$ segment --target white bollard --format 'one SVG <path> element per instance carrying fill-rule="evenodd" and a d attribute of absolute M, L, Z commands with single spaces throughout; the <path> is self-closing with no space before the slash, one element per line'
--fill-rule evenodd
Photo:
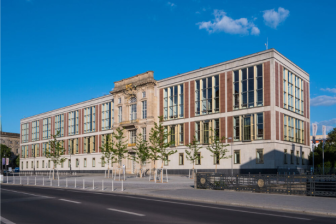
<path fill-rule="evenodd" d="M 85 189 L 85 180 L 83 178 L 83 189 Z"/>
<path fill-rule="evenodd" d="M 92 190 L 94 190 L 94 178 L 93 181 L 93 186 Z"/>
<path fill-rule="evenodd" d="M 112 191 L 114 191 L 113 183 L 113 179 L 112 182 Z"/>
<path fill-rule="evenodd" d="M 27 176 L 27 185 L 29 185 L 29 176 Z"/>
<path fill-rule="evenodd" d="M 21 179 L 21 175 L 20 178 L 20 186 L 22 184 Z"/>
<path fill-rule="evenodd" d="M 66 189 L 68 186 L 67 177 L 66 180 Z"/>
<path fill-rule="evenodd" d="M 76 188 L 76 177 L 75 180 L 75 184 L 74 188 Z"/>
<path fill-rule="evenodd" d="M 102 191 L 104 191 L 104 180 L 102 180 Z"/>
<path fill-rule="evenodd" d="M 36 185 L 36 175 L 35 177 L 35 187 Z"/>
<path fill-rule="evenodd" d="M 58 178 L 58 188 L 60 186 L 59 181 L 59 175 Z"/>
<path fill-rule="evenodd" d="M 122 182 L 121 191 L 125 190 L 123 188 L 123 179 Z"/>

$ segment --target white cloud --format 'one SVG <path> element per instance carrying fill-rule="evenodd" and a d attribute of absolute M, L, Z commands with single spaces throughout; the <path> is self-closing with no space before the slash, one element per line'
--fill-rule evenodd
<path fill-rule="evenodd" d="M 214 10 L 214 14 L 215 18 L 213 22 L 209 21 L 205 22 L 200 22 L 195 25 L 199 25 L 199 29 L 205 29 L 210 33 L 223 31 L 224 32 L 232 34 L 243 34 L 247 35 L 250 34 L 255 35 L 259 35 L 260 31 L 254 24 L 254 23 L 250 21 L 249 22 L 247 18 L 243 18 L 237 19 L 235 20 L 227 16 L 225 12 L 221 10 Z"/>
<path fill-rule="evenodd" d="M 289 15 L 289 10 L 287 10 L 279 6 L 278 11 L 273 10 L 275 9 L 265 10 L 263 15 L 264 21 L 266 25 L 271 27 L 275 29 L 280 23 L 286 20 L 286 19 Z"/>
<path fill-rule="evenodd" d="M 176 6 L 176 4 L 171 2 L 168 2 L 167 5 L 171 7 L 171 9 L 175 8 Z"/>
<path fill-rule="evenodd" d="M 322 134 L 322 125 L 325 125 L 326 127 L 326 133 L 328 134 L 329 131 L 330 133 L 331 129 L 332 131 L 335 126 L 336 128 L 336 118 L 334 118 L 330 120 L 326 120 L 318 122 L 313 122 L 317 124 L 318 128 L 317 131 L 318 129 L 317 133 L 320 134 Z"/>
<path fill-rule="evenodd" d="M 329 92 L 334 93 L 336 93 L 336 88 L 321 88 L 320 90 Z"/>
<path fill-rule="evenodd" d="M 336 97 L 329 96 L 323 95 L 322 96 L 318 96 L 314 98 L 313 98 L 310 100 L 311 106 L 330 106 L 336 104 Z"/>

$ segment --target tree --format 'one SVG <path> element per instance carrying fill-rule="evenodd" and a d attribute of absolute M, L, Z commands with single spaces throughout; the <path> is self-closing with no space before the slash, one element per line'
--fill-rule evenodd
<path fill-rule="evenodd" d="M 103 155 L 101 158 L 102 163 L 107 163 L 108 167 L 108 177 L 109 179 L 110 163 L 111 163 L 113 167 L 113 163 L 116 162 L 116 157 L 114 153 L 114 142 L 112 141 L 113 135 L 113 133 L 111 139 L 108 138 L 109 135 L 107 135 L 104 143 L 100 148 Z M 113 177 L 113 172 L 112 175 Z"/>
<path fill-rule="evenodd" d="M 165 161 L 169 161 L 168 158 L 171 155 L 177 152 L 177 150 L 168 150 L 168 148 L 175 142 L 171 141 L 168 141 L 169 134 L 164 126 L 162 126 L 163 116 L 159 117 L 159 123 L 158 125 L 155 121 L 154 126 L 151 130 L 149 138 L 151 144 L 149 148 L 151 149 L 150 157 L 154 162 L 154 172 L 156 168 L 155 165 L 155 161 L 157 160 L 161 160 L 162 164 L 161 163 L 161 168 L 163 168 L 163 165 Z M 161 182 L 163 182 L 163 175 L 161 175 Z"/>
<path fill-rule="evenodd" d="M 198 154 L 200 153 L 198 153 L 201 148 L 199 145 L 198 141 L 195 140 L 195 135 L 194 138 L 192 141 L 192 142 L 187 145 L 190 150 L 189 152 L 186 148 L 186 151 L 185 149 L 186 155 L 187 160 L 190 160 L 193 165 L 193 172 L 192 172 L 194 175 L 194 169 L 195 161 L 199 159 L 204 158 Z"/>
<path fill-rule="evenodd" d="M 16 166 L 19 167 L 20 165 L 20 157 L 18 155 L 15 161 Z"/>
<path fill-rule="evenodd" d="M 57 140 L 57 136 L 59 135 L 59 130 L 56 135 L 52 135 L 54 139 L 49 141 L 50 149 L 45 152 L 46 159 L 47 158 L 49 158 L 53 163 L 53 180 L 54 178 L 54 173 L 56 166 L 62 163 L 66 160 L 62 155 L 64 155 L 65 150 L 62 145 L 61 143 L 62 141 Z"/>
<path fill-rule="evenodd" d="M 229 151 L 225 148 L 230 145 L 225 143 L 226 138 L 224 136 L 221 138 L 220 139 L 216 132 L 215 135 L 210 135 L 210 142 L 206 149 L 210 151 L 213 154 L 210 156 L 214 157 L 216 166 L 215 171 L 216 174 L 217 172 L 217 160 L 219 161 L 222 159 L 227 159 L 232 157 L 232 155 L 228 156 L 226 156 L 226 153 Z M 213 130 L 211 130 L 211 133 L 213 133 Z"/>
<path fill-rule="evenodd" d="M 11 156 L 11 148 L 10 148 L 7 146 L 3 144 L 0 144 L 1 155 L 1 159 L 0 161 L 1 165 L 1 169 L 2 169 L 4 164 L 2 164 L 2 158 L 10 158 Z"/>
<path fill-rule="evenodd" d="M 125 158 L 125 153 L 128 153 L 127 146 L 127 141 L 128 140 L 124 141 L 124 138 L 126 138 L 126 136 L 124 136 L 124 129 L 119 127 L 116 129 L 116 133 L 117 134 L 113 135 L 115 140 L 114 146 L 115 146 L 112 151 L 114 151 L 113 152 L 117 158 L 118 164 L 119 169 L 120 167 L 120 165 L 123 158 Z"/>
<path fill-rule="evenodd" d="M 135 151 L 135 156 L 129 158 L 131 159 L 140 164 L 140 178 L 142 178 L 142 167 L 150 157 L 149 146 L 148 148 L 148 143 L 143 137 L 141 133 L 140 133 L 137 138 L 136 142 L 136 146 L 135 148 L 131 148 Z"/>

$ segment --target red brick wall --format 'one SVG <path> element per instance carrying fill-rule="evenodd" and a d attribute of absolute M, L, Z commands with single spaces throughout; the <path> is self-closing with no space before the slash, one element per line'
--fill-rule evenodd
<path fill-rule="evenodd" d="M 65 155 L 68 155 L 68 140 L 66 140 L 68 139 L 64 140 L 64 145 Z"/>
<path fill-rule="evenodd" d="M 227 118 L 223 117 L 221 118 L 220 119 L 220 138 L 225 137 L 226 139 L 226 130 L 225 119 Z"/>
<path fill-rule="evenodd" d="M 284 96 L 283 87 L 283 67 L 284 66 L 280 65 L 280 108 L 283 108 L 283 94 Z"/>
<path fill-rule="evenodd" d="M 186 82 L 184 84 L 184 116 L 185 118 L 189 118 L 189 84 L 190 83 Z"/>
<path fill-rule="evenodd" d="M 228 118 L 227 116 L 227 138 L 231 137 L 232 139 L 233 137 L 233 116 L 229 116 Z M 229 140 L 227 140 L 227 142 L 232 142 Z"/>
<path fill-rule="evenodd" d="M 279 107 L 279 67 L 277 62 L 275 62 L 275 105 Z"/>
<path fill-rule="evenodd" d="M 184 144 L 187 145 L 189 144 L 189 122 L 185 122 L 187 123 L 184 123 L 184 130 L 185 128 L 184 133 L 184 140 L 185 140 Z"/>
<path fill-rule="evenodd" d="M 265 137 L 265 140 L 271 140 L 271 112 L 269 111 L 265 111 L 264 113 L 265 119 L 264 118 L 265 135 L 264 133 Z"/>
<path fill-rule="evenodd" d="M 195 91 L 195 81 L 191 81 L 190 84 L 190 117 L 195 117 L 195 95 L 194 97 Z M 190 138 L 193 139 L 193 138 L 194 137 Z M 191 136 L 193 136 L 192 134 Z"/>
<path fill-rule="evenodd" d="M 195 122 L 190 122 L 190 141 L 191 143 L 194 139 L 195 133 Z"/>
<path fill-rule="evenodd" d="M 270 79 L 270 63 L 269 61 L 264 63 L 264 105 L 266 106 L 270 106 L 271 101 L 270 96 L 270 90 L 271 86 Z"/>
<path fill-rule="evenodd" d="M 79 154 L 83 154 L 84 142 L 83 143 L 84 138 L 83 137 L 79 137 L 81 138 L 78 138 L 79 144 Z"/>
<path fill-rule="evenodd" d="M 28 157 L 32 157 L 32 153 L 31 150 L 32 152 L 31 148 L 32 150 L 32 145 L 28 145 Z"/>
<path fill-rule="evenodd" d="M 225 113 L 225 73 L 221 73 L 223 74 L 220 74 L 220 81 L 219 86 L 220 96 L 219 100 L 220 98 L 220 111 L 221 113 Z"/>
<path fill-rule="evenodd" d="M 233 81 L 232 77 L 233 75 L 232 71 L 229 71 L 227 74 L 227 112 L 229 112 L 233 110 L 233 98 L 232 100 L 233 96 L 232 91 Z"/>
<path fill-rule="evenodd" d="M 98 151 L 100 152 L 101 151 L 100 148 L 102 146 L 101 143 L 102 135 L 99 135 L 98 138 L 99 138 L 98 141 Z"/>
<path fill-rule="evenodd" d="M 280 117 L 279 116 L 279 111 L 276 111 L 276 140 L 279 140 L 279 134 L 280 130 L 279 125 L 279 121 Z"/>
<path fill-rule="evenodd" d="M 280 140 L 284 141 L 284 124 L 283 113 L 280 113 Z"/>
<path fill-rule="evenodd" d="M 159 116 L 163 116 L 163 89 L 160 89 L 159 92 L 159 108 L 160 106 L 159 111 Z"/>

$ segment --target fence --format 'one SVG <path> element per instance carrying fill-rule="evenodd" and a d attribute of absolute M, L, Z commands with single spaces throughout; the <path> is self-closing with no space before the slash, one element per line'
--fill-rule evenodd
<path fill-rule="evenodd" d="M 223 174 L 205 173 L 197 173 L 195 183 L 198 189 L 203 189 L 224 190 L 226 189 L 240 191 L 249 191 L 261 193 L 269 193 L 292 194 L 316 196 L 336 196 L 336 176 L 332 175 L 261 175 L 244 175 L 228 176 Z"/>

